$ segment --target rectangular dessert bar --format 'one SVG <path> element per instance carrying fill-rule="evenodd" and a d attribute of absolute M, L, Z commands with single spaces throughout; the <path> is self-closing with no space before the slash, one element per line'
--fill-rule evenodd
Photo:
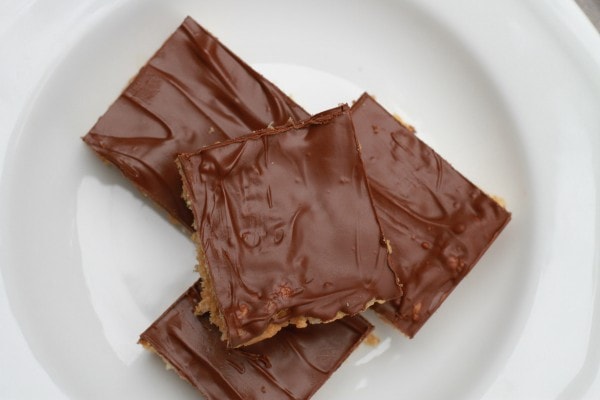
<path fill-rule="evenodd" d="M 391 249 L 390 262 L 402 281 L 404 294 L 401 298 L 382 304 L 378 304 L 373 308 L 410 337 L 416 333 L 472 268 L 510 220 L 510 213 L 458 172 L 446 161 L 414 134 L 414 130 L 396 119 L 368 95 L 364 94 L 352 107 L 351 113 L 357 137 L 361 145 L 362 155 L 375 209 L 386 241 Z"/>
<path fill-rule="evenodd" d="M 290 327 L 282 331 L 275 337 L 241 349 L 227 349 L 220 339 L 220 331 L 209 322 L 208 316 L 196 316 L 192 309 L 200 300 L 201 291 L 199 281 L 186 292 L 140 336 L 140 343 L 157 354 L 184 379 L 194 386 L 208 399 L 271 400 L 291 399 L 296 400 L 310 398 L 372 330 L 372 326 L 360 316 L 346 318 L 327 324 L 316 325 L 301 329 Z"/>
<path fill-rule="evenodd" d="M 243 135 L 270 125 L 282 125 L 291 119 L 298 120 L 308 118 L 308 114 L 275 86 L 251 68 L 188 16 L 183 23 L 141 69 L 134 79 L 83 139 L 103 159 L 115 165 L 144 194 L 167 211 L 173 219 L 192 231 L 192 216 L 181 197 L 181 182 L 174 160 L 178 153 L 193 151 L 203 146 Z"/>
<path fill-rule="evenodd" d="M 180 155 L 178 159 L 183 181 L 184 193 L 196 219 L 199 266 L 204 286 L 203 299 L 198 312 L 211 312 L 211 320 L 221 329 L 224 339 L 230 347 L 250 344 L 273 335 L 282 327 L 292 323 L 297 326 L 334 320 L 344 315 L 355 315 L 374 303 L 399 297 L 403 291 L 388 263 L 386 246 L 381 243 L 381 233 L 370 198 L 364 170 L 347 106 L 341 106 L 294 125 L 260 131 L 246 137 L 206 147 L 194 153 Z"/>

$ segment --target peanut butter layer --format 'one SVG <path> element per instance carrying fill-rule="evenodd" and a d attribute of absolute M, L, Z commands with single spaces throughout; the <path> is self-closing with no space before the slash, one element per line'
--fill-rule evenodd
<path fill-rule="evenodd" d="M 196 283 L 186 292 L 140 336 L 140 343 L 157 354 L 184 379 L 197 388 L 206 399 L 271 400 L 289 399 L 297 400 L 310 398 L 372 330 L 372 326 L 360 316 L 345 318 L 331 323 L 311 326 L 304 329 L 286 328 L 275 337 L 241 349 L 227 349 L 220 339 L 220 331 L 209 322 L 208 316 L 196 316 L 193 312 L 194 305 L 200 301 L 200 284 Z"/>
<path fill-rule="evenodd" d="M 131 83 L 92 128 L 83 140 L 95 150 L 101 158 L 113 164 L 146 195 L 166 210 L 169 215 L 192 231 L 193 217 L 181 197 L 181 182 L 174 160 L 178 153 L 194 151 L 203 146 L 243 135 L 268 126 L 284 124 L 290 119 L 299 120 L 307 118 L 308 114 L 275 86 L 251 68 L 188 16 L 183 23 L 141 69 Z"/>
<path fill-rule="evenodd" d="M 363 159 L 375 209 L 386 241 L 391 249 L 390 262 L 403 284 L 404 296 L 395 300 L 377 305 L 373 308 L 399 328 L 402 332 L 411 337 L 417 332 L 465 276 L 510 220 L 510 213 L 459 173 L 446 161 L 415 135 L 412 128 L 400 122 L 381 107 L 373 98 L 365 94 L 352 106 L 351 113 L 357 137 L 361 145 Z"/>
<path fill-rule="evenodd" d="M 364 171 L 347 105 L 317 115 L 301 123 L 258 132 L 250 136 L 206 147 L 195 153 L 182 155 L 178 158 L 185 192 L 195 217 L 200 260 L 205 260 L 210 292 L 202 295 L 211 297 L 216 304 L 211 316 L 221 328 L 230 347 L 237 347 L 274 334 L 283 326 L 331 321 L 344 315 L 354 315 L 375 302 L 393 299 L 401 295 L 401 287 L 387 261 L 387 250 L 381 239 L 381 233 L 370 198 Z"/>

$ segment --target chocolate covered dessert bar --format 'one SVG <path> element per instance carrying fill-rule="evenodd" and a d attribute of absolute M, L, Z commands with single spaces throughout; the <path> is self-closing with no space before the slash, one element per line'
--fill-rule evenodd
<path fill-rule="evenodd" d="M 239 349 L 228 349 L 220 339 L 220 331 L 209 321 L 208 316 L 196 316 L 192 309 L 200 300 L 201 291 L 199 281 L 187 291 L 140 336 L 140 343 L 157 354 L 181 377 L 197 388 L 206 399 L 273 400 L 289 399 L 297 400 L 310 398 L 372 330 L 372 326 L 360 316 L 343 318 L 328 324 L 313 325 L 303 329 L 287 328 L 274 337 L 256 344 Z"/>
<path fill-rule="evenodd" d="M 307 118 L 308 114 L 275 86 L 250 67 L 192 19 L 188 17 L 183 23 L 141 69 L 138 74 L 83 139 L 101 158 L 114 165 L 145 195 L 166 210 L 169 215 L 192 232 L 192 214 L 181 198 L 181 182 L 174 160 L 178 153 L 193 151 L 203 146 L 243 135 L 270 125 L 283 125 L 291 119 L 296 121 Z"/>
<path fill-rule="evenodd" d="M 249 136 L 205 147 L 197 152 L 178 156 L 185 195 L 195 217 L 199 270 L 203 279 L 203 301 L 199 306 L 198 312 L 210 312 L 211 320 L 219 327 L 228 346 L 233 347 L 250 344 L 274 335 L 282 327 L 292 324 L 301 327 L 309 323 L 327 322 L 344 316 L 357 314 L 374 303 L 397 298 L 402 292 L 396 275 L 388 265 L 386 246 L 381 242 L 381 233 L 370 198 L 364 170 L 347 106 L 341 106 L 294 125 L 260 131 Z"/>
<path fill-rule="evenodd" d="M 375 209 L 382 228 L 384 239 L 390 248 L 390 262 L 403 284 L 404 296 L 383 304 L 378 304 L 373 308 L 411 338 L 416 333 L 472 268 L 510 220 L 509 212 L 458 172 L 445 160 L 416 136 L 412 127 L 405 125 L 392 116 L 369 95 L 365 94 L 352 106 L 351 113 L 357 137 L 362 149 L 362 155 Z"/>

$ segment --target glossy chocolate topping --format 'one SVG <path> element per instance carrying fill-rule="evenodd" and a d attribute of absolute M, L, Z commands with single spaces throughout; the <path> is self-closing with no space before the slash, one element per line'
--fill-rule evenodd
<path fill-rule="evenodd" d="M 252 131 L 265 128 L 270 124 L 277 125 L 286 123 L 289 119 L 300 120 L 309 116 L 304 110 L 225 47 L 213 36 L 188 17 L 141 70 L 137 76 L 83 139 L 103 158 L 114 164 L 145 194 L 161 206 L 174 218 L 192 231 L 192 216 L 181 197 L 181 182 L 174 160 L 178 153 L 194 151 L 206 145 L 247 134 Z"/>
<path fill-rule="evenodd" d="M 373 300 L 387 300 L 401 296 L 400 286 L 387 261 L 387 254 L 369 195 L 364 171 L 347 105 L 319 114 L 295 126 L 262 131 L 248 137 L 207 147 L 196 153 L 179 156 L 184 185 L 189 196 L 198 229 L 197 239 L 203 249 L 219 310 L 226 323 L 229 346 L 236 347 L 262 335 L 270 324 L 284 324 L 298 317 L 309 317 L 324 321 L 334 319 L 338 312 L 350 315 L 360 312 Z"/>
<path fill-rule="evenodd" d="M 200 301 L 200 284 L 198 283 L 185 293 L 141 335 L 140 342 L 146 346 L 150 346 L 184 378 L 197 388 L 208 399 L 270 400 L 293 399 L 308 399 L 314 394 L 372 329 L 371 325 L 360 316 L 346 318 L 327 324 L 314 325 L 303 329 L 289 328 L 283 330 L 275 337 L 241 349 L 227 349 L 221 340 L 219 330 L 209 322 L 208 316 L 195 316 L 193 312 L 194 305 Z"/>
<path fill-rule="evenodd" d="M 352 106 L 351 113 L 357 137 L 361 145 L 363 159 L 375 208 L 385 239 L 389 241 L 392 251 L 390 262 L 395 271 L 399 272 L 404 294 L 401 298 L 375 307 L 376 311 L 382 314 L 410 337 L 414 335 L 470 270 L 511 218 L 509 213 L 459 173 L 446 161 L 385 110 L 372 98 L 365 94 Z"/>

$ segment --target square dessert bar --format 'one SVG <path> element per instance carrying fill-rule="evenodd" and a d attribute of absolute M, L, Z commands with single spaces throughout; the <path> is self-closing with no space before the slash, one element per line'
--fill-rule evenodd
<path fill-rule="evenodd" d="M 134 79 L 83 139 L 103 159 L 113 164 L 147 196 L 167 211 L 170 216 L 192 232 L 192 214 L 181 198 L 181 181 L 174 161 L 177 154 L 196 150 L 203 146 L 243 135 L 270 125 L 281 125 L 291 120 L 307 119 L 308 114 L 275 86 L 251 68 L 193 20 L 188 17 L 141 69 Z"/>
<path fill-rule="evenodd" d="M 293 400 L 310 398 L 372 330 L 373 326 L 360 316 L 349 317 L 327 324 L 316 325 L 301 329 L 290 327 L 282 331 L 275 337 L 241 349 L 228 349 L 220 339 L 220 331 L 209 321 L 208 316 L 196 316 L 193 311 L 194 307 L 200 300 L 201 291 L 199 281 L 187 291 L 140 336 L 140 344 L 157 354 L 181 377 L 197 388 L 207 399 L 272 400 L 288 399 Z"/>
<path fill-rule="evenodd" d="M 184 194 L 195 217 L 197 231 L 195 238 L 198 248 L 199 270 L 203 280 L 203 299 L 198 308 L 199 313 L 210 311 L 212 322 L 219 327 L 229 347 L 247 345 L 274 335 L 282 327 L 291 324 L 301 327 L 307 324 L 331 321 L 346 315 L 357 314 L 374 303 L 400 297 L 402 290 L 395 274 L 388 265 L 387 250 L 381 239 L 381 232 L 373 209 L 363 166 L 347 106 L 341 106 L 290 126 L 263 130 L 249 136 L 206 147 L 194 153 L 179 155 L 178 160 L 183 182 Z"/>
<path fill-rule="evenodd" d="M 510 220 L 510 213 L 459 173 L 446 161 L 415 135 L 413 129 L 397 120 L 371 97 L 365 94 L 352 106 L 351 113 L 357 137 L 361 145 L 362 155 L 374 205 L 385 239 L 391 248 L 390 262 L 402 282 L 404 294 L 401 298 L 382 304 L 378 304 L 373 308 L 410 337 L 416 333 L 472 268 Z"/>

